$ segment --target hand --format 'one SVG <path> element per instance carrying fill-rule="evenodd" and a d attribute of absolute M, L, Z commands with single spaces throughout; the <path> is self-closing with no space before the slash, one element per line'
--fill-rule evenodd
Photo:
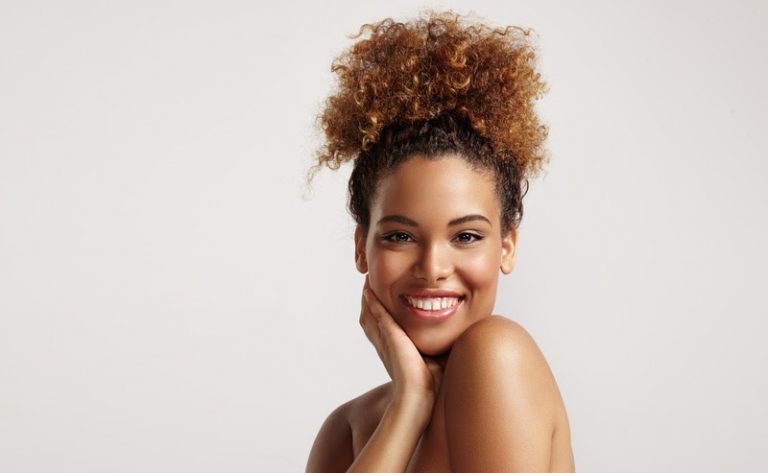
<path fill-rule="evenodd" d="M 442 378 L 442 369 L 436 361 L 422 356 L 410 338 L 395 321 L 373 292 L 366 277 L 363 293 L 360 323 L 367 337 L 375 348 L 393 382 L 395 393 L 395 401 L 406 401 L 417 400 L 428 408 L 429 414 L 427 419 L 431 418 L 431 409 L 439 391 Z"/>

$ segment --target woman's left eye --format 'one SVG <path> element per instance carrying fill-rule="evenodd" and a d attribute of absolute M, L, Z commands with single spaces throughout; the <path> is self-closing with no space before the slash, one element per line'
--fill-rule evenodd
<path fill-rule="evenodd" d="M 464 232 L 459 234 L 456 238 L 462 243 L 471 243 L 482 240 L 485 237 L 471 233 Z"/>

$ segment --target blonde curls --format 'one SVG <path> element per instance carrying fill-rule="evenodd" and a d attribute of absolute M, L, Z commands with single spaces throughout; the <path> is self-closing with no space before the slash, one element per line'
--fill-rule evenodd
<path fill-rule="evenodd" d="M 499 159 L 514 158 L 523 178 L 538 174 L 548 157 L 543 145 L 549 131 L 534 112 L 534 103 L 548 90 L 535 67 L 535 54 L 529 38 L 531 30 L 513 26 L 495 29 L 479 23 L 468 24 L 462 16 L 449 11 L 440 13 L 428 12 L 415 20 L 399 22 L 389 18 L 379 22 L 363 25 L 354 38 L 359 40 L 333 61 L 332 68 L 338 79 L 338 89 L 328 99 L 318 119 L 326 140 L 317 154 L 316 168 L 326 166 L 333 169 L 365 152 L 378 142 L 384 129 L 391 124 L 424 122 L 447 112 L 466 118 L 474 131 L 487 140 Z"/>

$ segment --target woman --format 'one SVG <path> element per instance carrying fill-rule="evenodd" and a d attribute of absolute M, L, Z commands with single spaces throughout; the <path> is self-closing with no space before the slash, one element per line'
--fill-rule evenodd
<path fill-rule="evenodd" d="M 543 145 L 547 132 L 532 109 L 546 87 L 533 66 L 535 56 L 526 40 L 529 33 L 516 27 L 498 30 L 466 22 L 449 11 L 401 24 L 390 19 L 360 29 L 369 33 L 334 62 L 333 70 L 339 74 L 339 90 L 329 98 L 321 119 L 327 140 L 316 165 L 335 169 L 348 160 L 355 161 L 349 184 L 349 209 L 357 223 L 354 237 L 356 268 L 366 275 L 359 322 L 393 380 L 341 405 L 329 415 L 314 442 L 307 465 L 307 472 L 573 472 L 568 419 L 556 382 L 535 342 L 519 324 L 493 313 L 499 275 L 513 270 L 526 179 L 539 171 L 546 155 Z"/>

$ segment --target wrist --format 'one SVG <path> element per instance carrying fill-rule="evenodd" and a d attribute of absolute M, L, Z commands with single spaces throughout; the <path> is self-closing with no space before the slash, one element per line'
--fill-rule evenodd
<path fill-rule="evenodd" d="M 434 403 L 435 398 L 435 394 L 432 390 L 417 388 L 400 388 L 395 385 L 393 392 L 392 402 L 397 402 L 409 405 L 425 405 Z"/>
<path fill-rule="evenodd" d="M 402 415 L 405 418 L 409 419 L 423 427 L 427 425 L 431 418 L 434 405 L 434 397 L 428 394 L 420 395 L 410 393 L 396 395 L 391 401 L 387 409 L 392 412 L 393 415 L 398 416 Z"/>
<path fill-rule="evenodd" d="M 401 472 L 405 471 L 421 438 L 431 419 L 431 412 L 429 399 L 421 396 L 394 396 L 390 401 L 378 425 L 366 444 L 347 471 L 352 472 Z"/>

